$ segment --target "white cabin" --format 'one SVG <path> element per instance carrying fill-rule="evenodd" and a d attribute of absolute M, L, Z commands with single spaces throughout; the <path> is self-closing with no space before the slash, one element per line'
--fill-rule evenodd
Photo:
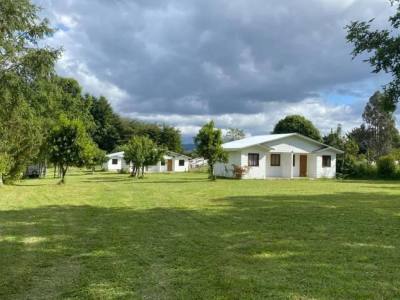
<path fill-rule="evenodd" d="M 164 156 L 164 160 L 159 162 L 153 166 L 148 166 L 145 170 L 145 172 L 150 173 L 175 172 L 185 172 L 189 170 L 189 157 L 182 154 L 176 153 L 168 150 Z M 124 152 L 118 152 L 106 155 L 110 159 L 105 163 L 103 165 L 103 169 L 107 171 L 115 171 L 117 172 L 124 171 L 128 172 L 132 170 L 132 166 L 125 161 L 124 156 Z"/>
<path fill-rule="evenodd" d="M 292 178 L 304 177 L 315 178 L 336 178 L 336 155 L 343 153 L 342 151 L 324 144 L 312 139 L 296 133 L 289 134 L 275 134 L 259 136 L 255 136 L 223 144 L 224 150 L 228 152 L 228 163 L 225 164 L 221 163 L 216 164 L 214 171 L 216 176 L 227 177 L 236 177 L 234 170 L 235 165 L 245 170 L 242 179 Z"/>

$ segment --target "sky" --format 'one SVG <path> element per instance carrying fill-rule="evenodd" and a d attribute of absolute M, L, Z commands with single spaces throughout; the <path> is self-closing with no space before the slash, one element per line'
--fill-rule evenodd
<path fill-rule="evenodd" d="M 279 119 L 289 114 L 300 114 L 310 119 L 325 134 L 340 123 L 346 131 L 359 125 L 363 108 L 371 95 L 390 79 L 387 75 L 371 73 L 371 67 L 359 58 L 352 60 L 352 46 L 346 43 L 344 26 L 353 20 L 368 20 L 375 18 L 376 27 L 385 27 L 388 16 L 394 12 L 388 0 L 157 0 L 33 0 L 42 8 L 41 15 L 47 17 L 57 32 L 45 42 L 54 47 L 62 47 L 64 53 L 56 65 L 59 75 L 76 78 L 88 93 L 107 96 L 115 111 L 122 115 L 150 122 L 167 123 L 181 129 L 185 142 L 190 142 L 204 122 L 212 120 L 222 129 L 233 127 L 243 129 L 247 135 L 268 134 Z"/>

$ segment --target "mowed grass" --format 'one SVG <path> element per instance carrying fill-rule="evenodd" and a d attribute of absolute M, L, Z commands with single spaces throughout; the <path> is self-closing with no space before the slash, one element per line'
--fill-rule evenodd
<path fill-rule="evenodd" d="M 134 180 L 125 175 L 102 173 L 89 174 L 75 173 L 68 177 L 66 186 L 56 185 L 57 180 L 52 179 L 23 181 L 15 186 L 7 186 L 0 190 L 0 299 L 53 299 L 68 298 L 91 299 L 265 299 L 400 299 L 400 183 L 379 181 L 375 182 L 359 181 L 302 180 L 246 181 L 224 180 L 209 182 L 203 173 L 149 175 L 145 180 Z"/>

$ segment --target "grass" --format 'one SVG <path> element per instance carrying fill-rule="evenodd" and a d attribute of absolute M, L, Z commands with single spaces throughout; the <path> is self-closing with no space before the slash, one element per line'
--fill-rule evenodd
<path fill-rule="evenodd" d="M 282 180 L 268 181 L 239 181 L 229 180 L 207 181 L 205 173 L 149 175 L 145 180 L 133 180 L 126 175 L 103 173 L 88 174 L 76 173 L 68 177 L 66 186 L 57 185 L 54 179 L 23 181 L 15 186 L 7 186 L 0 190 L 0 299 L 133 299 L 280 299 L 400 299 L 400 184 L 395 182 Z"/>

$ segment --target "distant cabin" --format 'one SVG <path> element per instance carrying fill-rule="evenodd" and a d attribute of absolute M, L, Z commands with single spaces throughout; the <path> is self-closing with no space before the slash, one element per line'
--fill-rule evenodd
<path fill-rule="evenodd" d="M 218 163 L 215 167 L 215 175 L 225 177 L 236 177 L 235 166 L 246 170 L 242 178 L 247 179 L 288 178 L 298 178 L 302 177 L 317 178 L 336 178 L 336 155 L 343 153 L 343 151 L 296 133 L 288 134 L 275 134 L 259 136 L 255 136 L 223 144 L 223 148 L 228 154 L 228 163 Z"/>
<path fill-rule="evenodd" d="M 146 167 L 145 172 L 150 173 L 177 172 L 185 172 L 189 170 L 189 158 L 188 156 L 170 151 L 167 151 L 163 158 L 163 160 L 158 162 L 156 165 Z M 132 169 L 131 165 L 126 162 L 124 158 L 124 152 L 115 152 L 107 155 L 108 161 L 103 164 L 103 169 L 107 171 L 113 171 L 117 172 L 124 171 L 128 172 Z"/>

